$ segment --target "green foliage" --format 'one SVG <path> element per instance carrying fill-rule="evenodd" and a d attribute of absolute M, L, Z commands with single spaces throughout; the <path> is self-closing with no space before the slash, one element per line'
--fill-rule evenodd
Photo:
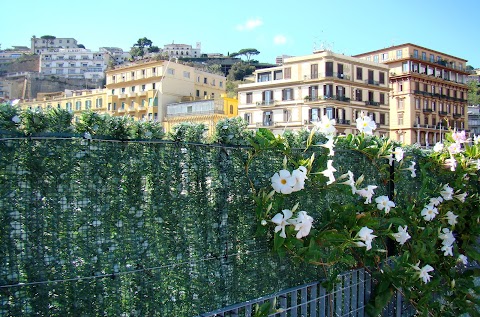
<path fill-rule="evenodd" d="M 260 54 L 260 53 L 257 49 L 251 48 L 247 48 L 245 49 L 241 49 L 240 51 L 233 53 L 232 53 L 228 56 L 232 57 L 245 56 L 247 60 L 248 62 L 252 56 Z"/>
<path fill-rule="evenodd" d="M 255 71 L 255 67 L 245 62 L 238 62 L 234 64 L 233 64 L 228 73 L 227 78 L 228 81 L 244 80 L 245 77 L 251 75 Z"/>
<path fill-rule="evenodd" d="M 220 120 L 216 125 L 215 133 L 212 137 L 212 142 L 222 144 L 229 145 L 249 145 L 248 139 L 253 136 L 253 132 L 251 130 L 247 130 L 247 123 L 239 117 L 233 118 L 228 118 Z"/>
<path fill-rule="evenodd" d="M 469 81 L 468 84 L 468 96 L 467 94 L 468 104 L 471 105 L 480 105 L 480 84 L 476 81 Z"/>
<path fill-rule="evenodd" d="M 206 128 L 204 124 L 198 124 L 190 122 L 183 122 L 173 127 L 172 131 L 168 133 L 168 138 L 173 141 L 178 142 L 183 142 L 202 143 L 204 140 Z"/>
<path fill-rule="evenodd" d="M 20 121 L 20 110 L 19 108 L 6 103 L 0 103 L 0 130 L 13 131 L 17 129 L 18 129 Z"/>

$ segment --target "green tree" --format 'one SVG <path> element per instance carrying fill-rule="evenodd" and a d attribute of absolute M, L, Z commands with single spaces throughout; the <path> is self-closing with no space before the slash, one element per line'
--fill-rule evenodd
<path fill-rule="evenodd" d="M 239 80 L 244 80 L 245 77 L 250 75 L 255 71 L 255 67 L 254 66 L 244 62 L 238 62 L 234 64 L 233 64 L 230 70 L 229 69 L 229 74 L 227 75 L 227 79 L 232 81 Z"/>
<path fill-rule="evenodd" d="M 151 53 L 158 53 L 160 50 L 158 46 L 152 46 L 148 48 L 148 52 Z"/>
<path fill-rule="evenodd" d="M 474 69 L 474 67 L 470 65 L 467 65 L 466 68 L 467 73 L 468 72 L 472 72 Z"/>
<path fill-rule="evenodd" d="M 480 105 L 480 83 L 476 81 L 473 80 L 468 82 L 468 104 L 471 105 Z"/>
<path fill-rule="evenodd" d="M 248 63 L 249 61 L 252 56 L 260 54 L 260 53 L 257 49 L 251 48 L 245 48 L 247 49 L 242 49 L 239 51 L 235 53 L 232 53 L 228 56 L 233 57 L 245 56 L 247 60 Z"/>
<path fill-rule="evenodd" d="M 131 54 L 132 58 L 144 56 L 146 47 L 150 49 L 152 48 L 152 46 L 153 42 L 147 38 L 145 37 L 138 39 L 136 43 L 135 43 L 130 51 L 130 56 Z"/>
<path fill-rule="evenodd" d="M 42 38 L 40 39 L 46 40 L 46 48 L 48 52 L 48 44 L 53 44 L 53 40 L 57 38 L 56 37 L 51 35 L 45 35 L 40 37 Z"/>

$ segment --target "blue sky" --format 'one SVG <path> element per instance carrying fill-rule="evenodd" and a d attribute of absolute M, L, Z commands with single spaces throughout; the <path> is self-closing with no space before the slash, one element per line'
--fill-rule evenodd
<path fill-rule="evenodd" d="M 137 1 L 125 0 L 83 0 L 79 1 L 35 0 L 25 0 L 21 2 L 11 1 L 2 1 L 2 26 L 0 30 L 0 43 L 2 49 L 17 45 L 30 46 L 31 36 L 53 35 L 57 37 L 73 37 L 90 49 L 95 50 L 103 46 L 113 46 L 128 50 L 140 37 L 147 37 L 160 47 L 171 42 L 194 45 L 201 41 L 203 53 L 221 53 L 226 54 L 245 48 L 255 48 L 261 52 L 255 59 L 273 64 L 277 55 L 307 55 L 323 44 L 337 53 L 352 55 L 409 42 L 468 60 L 468 64 L 480 69 L 480 42 L 478 38 L 480 25 L 475 15 L 480 11 L 480 0 L 437 1 L 423 0 L 382 1 L 354 0 L 261 1 L 194 1 L 190 0 L 174 1 L 148 0 Z"/>

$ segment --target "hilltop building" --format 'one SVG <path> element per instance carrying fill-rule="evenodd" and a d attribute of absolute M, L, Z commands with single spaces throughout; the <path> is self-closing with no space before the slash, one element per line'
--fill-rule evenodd
<path fill-rule="evenodd" d="M 283 65 L 254 71 L 255 83 L 238 85 L 239 115 L 248 122 L 248 128 L 253 129 L 260 127 L 269 128 L 276 134 L 281 134 L 285 129 L 296 130 L 312 127 L 314 123 L 320 120 L 323 114 L 335 120 L 338 133 L 343 134 L 356 133 L 356 119 L 363 113 L 372 117 L 377 123 L 378 127 L 375 133 L 379 135 L 389 135 L 389 108 L 388 97 L 389 89 L 388 66 L 323 50 L 310 55 L 287 58 L 283 59 Z"/>
<path fill-rule="evenodd" d="M 164 47 L 161 51 L 162 55 L 168 56 L 169 58 L 174 57 L 180 58 L 183 57 L 199 58 L 202 55 L 201 50 L 201 43 L 197 41 L 195 48 L 192 47 L 192 45 L 184 44 L 176 44 L 172 42 L 172 44 L 168 44 L 164 45 Z"/>
<path fill-rule="evenodd" d="M 353 56 L 375 64 L 388 66 L 390 75 L 389 84 L 391 89 L 390 98 L 390 127 L 391 131 L 390 137 L 405 144 L 417 144 L 427 147 L 432 146 L 443 139 L 445 134 L 449 128 L 456 129 L 468 129 L 467 106 L 467 98 L 468 88 L 466 84 L 467 75 L 466 64 L 467 60 L 410 43 L 402 44 Z"/>
<path fill-rule="evenodd" d="M 78 48 L 77 40 L 73 38 L 64 38 L 46 39 L 38 38 L 34 35 L 31 39 L 31 53 L 35 54 L 39 54 L 53 50 L 62 48 L 65 49 Z"/>

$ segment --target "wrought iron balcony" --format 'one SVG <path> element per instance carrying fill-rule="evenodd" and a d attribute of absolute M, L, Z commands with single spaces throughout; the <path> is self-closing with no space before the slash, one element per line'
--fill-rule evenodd
<path fill-rule="evenodd" d="M 440 111 L 438 112 L 440 116 L 447 116 L 448 114 L 448 112 L 444 111 Z"/>
<path fill-rule="evenodd" d="M 452 117 L 457 119 L 461 117 L 462 115 L 459 113 L 455 113 L 452 115 L 454 116 Z"/>
<path fill-rule="evenodd" d="M 432 113 L 433 111 L 433 109 L 429 108 L 423 108 L 423 112 L 426 113 Z"/>
<path fill-rule="evenodd" d="M 259 106 L 273 106 L 275 105 L 275 101 L 273 100 L 264 100 L 260 102 L 256 102 L 256 105 Z"/>
<path fill-rule="evenodd" d="M 365 101 L 365 105 L 368 106 L 380 106 L 380 102 L 372 101 Z"/>
<path fill-rule="evenodd" d="M 365 82 L 364 80 L 365 84 L 372 85 L 380 86 L 378 85 L 380 85 L 379 81 L 369 80 L 365 80 Z"/>
<path fill-rule="evenodd" d="M 337 118 L 336 121 L 337 124 L 344 125 L 350 125 L 351 123 L 351 121 L 350 120 L 340 119 Z"/>

